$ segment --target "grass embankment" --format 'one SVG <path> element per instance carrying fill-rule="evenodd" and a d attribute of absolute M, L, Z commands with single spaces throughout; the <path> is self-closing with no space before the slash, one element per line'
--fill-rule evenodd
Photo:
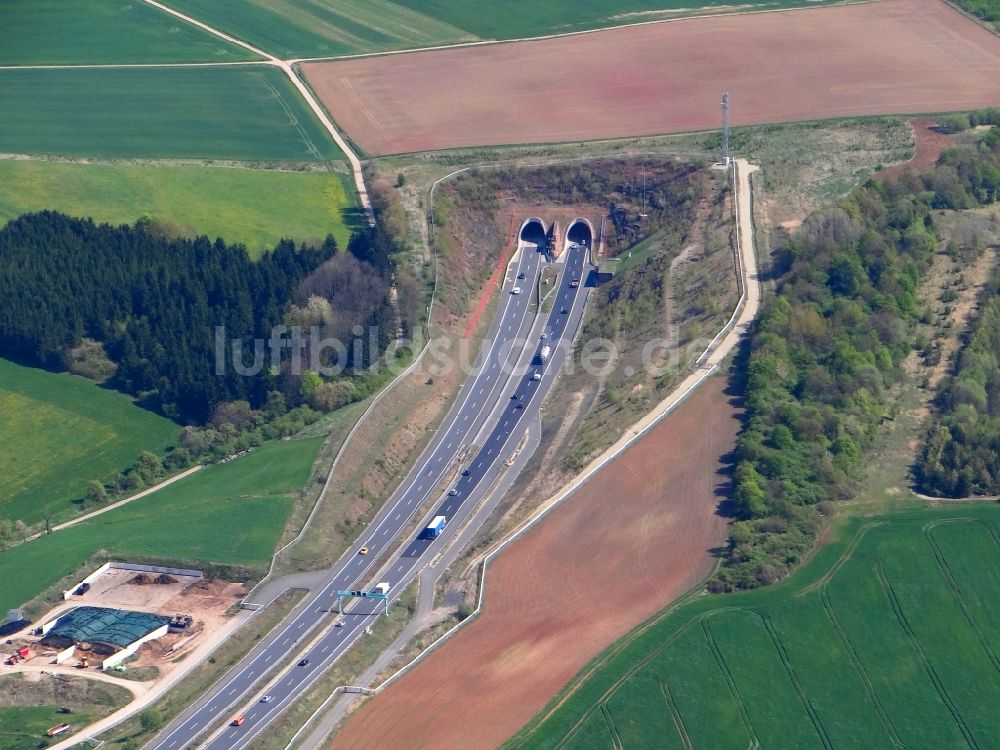
<path fill-rule="evenodd" d="M 712 12 L 713 4 L 704 0 L 594 0 L 584 3 L 571 3 L 566 0 L 548 0 L 526 4 L 500 3 L 470 3 L 466 0 L 440 0 L 431 4 L 423 0 L 370 0 L 363 5 L 349 0 L 281 0 L 272 3 L 261 0 L 167 0 L 169 5 L 281 57 L 335 56 L 466 42 L 481 39 L 507 39 L 565 33 Z M 797 7 L 807 4 L 796 0 L 753 0 L 741 6 L 717 4 L 718 10 Z M 827 4 L 832 0 L 812 0 L 817 4 Z"/>
<path fill-rule="evenodd" d="M 732 747 L 892 747 L 928 748 L 988 745 L 1000 730 L 1000 716 L 992 708 L 1000 697 L 997 649 L 1000 644 L 1000 507 L 982 504 L 851 519 L 840 528 L 837 541 L 822 550 L 809 565 L 781 584 L 757 592 L 698 599 L 659 616 L 597 659 L 541 717 L 511 742 L 509 747 L 604 747 L 620 743 L 633 748 Z"/>
<path fill-rule="evenodd" d="M 237 45 L 231 44 L 145 3 L 117 3 L 104 0 L 4 0 L 4 21 L 0 28 L 0 65 L 123 63 L 150 62 L 216 62 L 259 59 L 256 55 Z"/>
<path fill-rule="evenodd" d="M 144 450 L 161 453 L 177 438 L 180 428 L 170 420 L 138 407 L 126 396 L 100 387 L 84 378 L 24 367 L 0 358 L 0 449 L 0 518 L 22 521 L 29 525 L 39 522 L 50 512 L 55 523 L 77 513 L 71 502 L 84 496 L 88 480 L 108 481 L 136 460 L 137 455 Z"/>
<path fill-rule="evenodd" d="M 0 678 L 0 750 L 34 750 L 51 744 L 45 737 L 46 731 L 57 724 L 66 723 L 71 724 L 71 731 L 76 731 L 128 703 L 132 697 L 125 689 L 107 683 L 63 675 L 57 676 L 33 674 L 29 676 L 16 674 Z M 62 712 L 65 707 L 69 712 Z"/>
<path fill-rule="evenodd" d="M 28 212 L 46 209 L 114 224 L 131 223 L 148 216 L 160 229 L 168 234 L 191 238 L 200 234 L 246 245 L 252 257 L 272 248 L 283 238 L 318 245 L 330 233 L 344 249 L 353 230 L 358 228 L 356 194 L 346 174 L 326 172 L 295 172 L 182 165 L 88 164 L 29 160 L 0 160 L 0 223 Z"/>
<path fill-rule="evenodd" d="M 271 66 L 238 67 L 14 70 L 0 70 L 0 101 L 5 104 L 4 126 L 0 133 L 0 153 L 39 154 L 117 158 L 165 158 L 214 159 L 265 162 L 318 162 L 342 159 L 342 154 L 285 75 Z"/>
<path fill-rule="evenodd" d="M 56 584 L 66 583 L 91 557 L 160 561 L 213 570 L 218 566 L 235 567 L 250 574 L 264 572 L 295 501 L 295 494 L 307 480 L 322 439 L 310 438 L 269 443 L 238 459 L 210 467 L 149 496 L 74 526 L 0 552 L 0 579 L 6 582 L 0 593 L 0 610 L 16 607 L 46 591 L 48 595 L 35 600 L 30 610 L 34 615 L 57 598 Z"/>

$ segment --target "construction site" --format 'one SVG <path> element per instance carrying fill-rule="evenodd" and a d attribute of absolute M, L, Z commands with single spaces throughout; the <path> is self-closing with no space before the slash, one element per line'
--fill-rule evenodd
<path fill-rule="evenodd" d="M 137 683 L 144 686 L 140 693 L 151 691 L 167 676 L 198 660 L 186 657 L 209 650 L 245 618 L 234 613 L 245 592 L 243 585 L 205 578 L 200 572 L 116 563 L 107 563 L 65 592 L 63 602 L 34 623 L 23 620 L 17 610 L 8 614 L 9 627 L 0 647 L 0 675 L 38 671 L 53 673 L 66 672 L 84 676 L 100 671 L 100 677 L 125 680 L 134 694 Z"/>

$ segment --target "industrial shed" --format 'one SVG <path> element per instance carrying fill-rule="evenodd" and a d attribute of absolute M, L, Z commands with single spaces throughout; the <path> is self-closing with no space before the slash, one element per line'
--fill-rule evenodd
<path fill-rule="evenodd" d="M 61 650 L 84 644 L 95 653 L 110 655 L 126 650 L 132 653 L 144 642 L 166 634 L 170 620 L 169 616 L 126 610 L 87 606 L 82 606 L 63 614 L 43 627 L 42 645 Z"/>

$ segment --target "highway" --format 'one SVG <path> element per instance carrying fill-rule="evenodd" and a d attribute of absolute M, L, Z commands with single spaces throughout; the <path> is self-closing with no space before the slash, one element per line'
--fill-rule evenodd
<path fill-rule="evenodd" d="M 588 272 L 586 248 L 571 245 L 564 260 L 564 270 L 553 295 L 551 311 L 544 325 L 544 341 L 528 310 L 541 264 L 541 225 L 522 228 L 517 266 L 507 272 L 496 318 L 475 366 L 440 429 L 397 491 L 343 558 L 331 569 L 327 585 L 309 597 L 281 626 L 148 746 L 153 750 L 181 750 L 192 747 L 213 731 L 209 750 L 241 750 L 357 640 L 385 605 L 381 602 L 356 598 L 334 628 L 338 590 L 370 589 L 377 579 L 390 583 L 390 596 L 397 597 L 445 543 L 460 531 L 463 521 L 489 491 L 523 434 L 528 419 L 534 419 L 579 326 L 587 296 L 586 280 Z M 436 495 L 438 499 L 427 517 L 444 514 L 449 520 L 444 535 L 432 540 L 419 538 L 416 529 L 400 544 L 417 511 Z M 310 637 L 312 641 L 304 652 L 276 678 L 270 673 Z M 263 677 L 270 676 L 269 701 L 247 704 Z M 457 461 L 474 443 L 479 447 L 468 462 L 458 466 Z M 242 727 L 226 726 L 237 713 L 246 719 Z M 538 354 L 546 344 L 552 352 L 543 363 Z M 456 478 L 444 488 L 443 479 L 454 474 Z M 582 279 L 579 288 L 570 284 L 569 279 Z M 368 547 L 368 555 L 358 554 L 362 546 Z M 328 626 L 317 638 L 319 625 Z M 517 285 L 524 293 L 511 294 Z"/>

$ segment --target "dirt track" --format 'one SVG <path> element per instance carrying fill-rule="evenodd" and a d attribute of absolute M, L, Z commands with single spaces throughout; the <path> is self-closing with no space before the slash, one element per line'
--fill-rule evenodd
<path fill-rule="evenodd" d="M 724 379 L 711 378 L 681 407 L 547 518 L 498 557 L 489 569 L 484 613 L 439 650 L 348 719 L 331 748 L 383 747 L 458 748 L 495 748 L 531 718 L 591 657 L 696 583 L 712 568 L 711 550 L 725 538 L 725 521 L 716 514 L 717 491 L 724 478 L 719 473 L 720 457 L 731 449 L 738 426 L 737 409 L 723 393 Z"/>
<path fill-rule="evenodd" d="M 578 140 L 718 128 L 722 90 L 731 91 L 733 124 L 739 125 L 856 115 L 933 112 L 1000 104 L 1000 39 L 938 0 L 887 0 L 871 3 L 781 12 L 682 20 L 534 42 L 511 43 L 303 65 L 307 78 L 339 125 L 368 153 L 383 154 L 477 145 Z"/>

